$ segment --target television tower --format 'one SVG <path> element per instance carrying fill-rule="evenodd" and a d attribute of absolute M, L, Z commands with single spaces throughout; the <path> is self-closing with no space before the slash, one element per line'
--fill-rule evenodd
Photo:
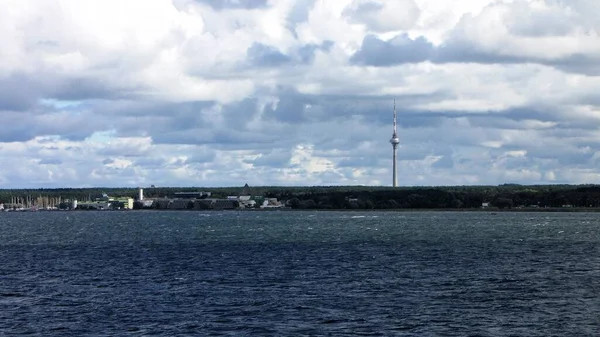
<path fill-rule="evenodd" d="M 390 140 L 391 145 L 392 143 L 393 151 L 393 187 L 397 187 L 397 149 L 398 145 L 400 142 L 397 134 L 397 130 L 396 113 L 395 98 L 394 100 L 393 121 L 393 132 L 392 137 Z"/>

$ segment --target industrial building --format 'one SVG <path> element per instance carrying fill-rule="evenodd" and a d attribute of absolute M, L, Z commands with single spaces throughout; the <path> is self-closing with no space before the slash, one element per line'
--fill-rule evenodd
<path fill-rule="evenodd" d="M 93 201 L 79 202 L 75 201 L 75 208 L 80 209 L 94 209 L 98 210 L 117 209 L 133 209 L 134 205 L 134 199 L 130 197 L 110 197 L 106 194 L 102 194 L 102 196 L 96 197 Z"/>
<path fill-rule="evenodd" d="M 170 198 L 159 198 L 152 200 L 152 203 L 148 203 L 147 200 L 143 200 L 144 207 L 156 209 L 183 210 L 222 210 L 243 209 L 266 208 L 274 208 L 285 207 L 282 203 L 278 202 L 276 198 L 272 198 L 266 199 L 262 196 L 251 196 L 247 183 L 243 188 L 239 195 L 234 195 L 228 196 L 224 199 L 216 198 L 212 198 L 211 192 L 202 191 L 196 192 L 174 192 Z"/>
<path fill-rule="evenodd" d="M 136 199 L 128 196 L 116 197 L 109 196 L 105 193 L 96 196 L 90 195 L 82 201 L 74 199 L 63 199 L 59 197 L 51 199 L 40 197 L 36 199 L 29 197 L 12 197 L 11 203 L 0 203 L 0 211 L 53 210 L 120 210 L 143 209 L 186 210 L 224 210 L 247 209 L 267 209 L 284 207 L 284 205 L 275 198 L 265 198 L 261 196 L 253 196 L 247 183 L 241 190 L 239 195 L 232 195 L 221 198 L 214 198 L 211 192 L 203 191 L 189 191 L 175 192 L 167 196 L 156 198 L 145 198 L 143 189 L 139 187 Z"/>

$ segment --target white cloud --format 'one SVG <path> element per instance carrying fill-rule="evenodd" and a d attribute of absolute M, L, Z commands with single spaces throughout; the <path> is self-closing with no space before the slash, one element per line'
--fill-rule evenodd
<path fill-rule="evenodd" d="M 600 101 L 595 95 L 600 88 L 599 6 L 590 1 L 502 0 L 465 0 L 449 2 L 430 0 L 258 1 L 214 2 L 191 0 L 142 1 L 8 0 L 0 3 L 0 115 L 0 187 L 192 185 L 197 186 L 250 185 L 391 184 L 391 99 L 396 98 L 401 145 L 399 151 L 401 185 L 432 185 L 522 183 L 597 183 Z"/>
<path fill-rule="evenodd" d="M 413 0 L 380 1 L 376 0 L 353 0 L 349 6 L 344 9 L 344 14 L 350 18 L 353 22 L 362 23 L 366 25 L 368 29 L 378 32 L 385 32 L 402 30 L 406 30 L 412 28 L 419 18 L 420 13 L 420 9 Z"/>

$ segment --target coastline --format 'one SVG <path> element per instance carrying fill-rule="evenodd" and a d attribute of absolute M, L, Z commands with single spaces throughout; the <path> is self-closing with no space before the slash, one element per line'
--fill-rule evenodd
<path fill-rule="evenodd" d="M 408 208 L 386 209 L 337 209 L 313 208 L 315 209 L 281 207 L 283 208 L 253 209 L 133 209 L 129 210 L 125 209 L 117 210 L 87 210 L 83 209 L 67 210 L 53 210 L 55 211 L 41 210 L 36 212 L 132 212 L 158 211 L 163 212 L 180 212 L 184 211 L 195 212 L 288 212 L 292 211 L 303 212 L 400 212 L 472 212 L 496 214 L 497 213 L 569 213 L 580 212 L 578 213 L 588 212 L 593 213 L 600 212 L 600 208 L 593 207 L 585 208 L 565 208 L 561 207 L 533 208 L 509 208 L 503 209 L 487 208 L 483 209 L 479 208 Z M 32 212 L 27 210 L 23 211 L 8 211 L 11 212 Z"/>
<path fill-rule="evenodd" d="M 291 208 L 267 210 L 258 209 L 254 210 L 250 209 L 245 209 L 242 211 L 325 211 L 348 212 L 469 212 L 492 213 L 510 213 L 521 212 L 525 213 L 530 212 L 600 212 L 600 208 L 568 208 L 556 207 L 552 208 L 548 207 L 549 208 L 508 208 L 504 209 L 488 208 L 484 209 L 478 208 L 407 208 L 385 209 L 325 209 L 321 208 L 309 209 L 293 209 Z"/>

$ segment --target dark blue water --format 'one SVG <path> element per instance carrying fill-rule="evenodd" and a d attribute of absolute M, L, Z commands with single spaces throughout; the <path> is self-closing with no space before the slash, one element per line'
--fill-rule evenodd
<path fill-rule="evenodd" d="M 77 336 L 191 336 L 206 335 L 311 336 L 316 335 L 425 336 L 599 336 L 600 332 L 600 213 L 469 213 L 249 212 L 130 212 L 76 212 L 0 213 L 0 335 Z"/>

